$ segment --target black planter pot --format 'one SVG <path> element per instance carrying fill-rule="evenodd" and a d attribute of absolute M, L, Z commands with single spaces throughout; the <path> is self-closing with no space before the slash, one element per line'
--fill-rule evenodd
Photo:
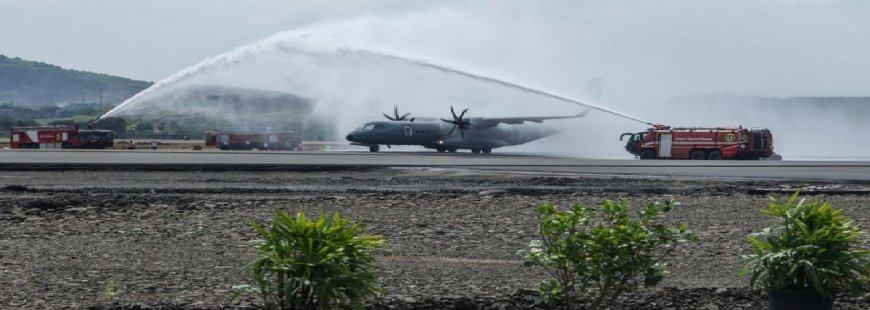
<path fill-rule="evenodd" d="M 834 300 L 827 298 L 812 290 L 768 290 L 769 302 L 769 309 L 774 310 L 831 310 L 833 306 Z"/>

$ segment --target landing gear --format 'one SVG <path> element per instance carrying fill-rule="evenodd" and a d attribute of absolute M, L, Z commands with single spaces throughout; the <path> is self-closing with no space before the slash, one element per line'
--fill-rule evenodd
<path fill-rule="evenodd" d="M 488 154 L 492 152 L 492 148 L 482 148 L 482 152 L 485 154 Z"/>
<path fill-rule="evenodd" d="M 369 148 L 370 152 L 378 152 L 379 150 L 379 145 L 371 145 Z"/>
<path fill-rule="evenodd" d="M 447 149 L 448 152 L 453 153 L 457 152 L 458 150 L 458 149 L 454 147 L 451 147 Z"/>
<path fill-rule="evenodd" d="M 477 154 L 481 152 L 481 149 L 476 148 L 472 148 L 471 151 L 472 153 Z"/>
<path fill-rule="evenodd" d="M 440 153 L 444 153 L 446 150 L 446 148 L 442 146 L 438 146 L 440 147 L 436 147 L 436 151 Z"/>

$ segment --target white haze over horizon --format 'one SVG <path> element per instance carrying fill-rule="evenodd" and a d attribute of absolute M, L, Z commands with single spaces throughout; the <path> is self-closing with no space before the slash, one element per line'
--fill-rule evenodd
<path fill-rule="evenodd" d="M 436 117 L 447 117 L 449 104 L 470 108 L 473 116 L 551 115 L 578 112 L 578 107 L 450 75 L 355 55 L 354 50 L 367 50 L 424 61 L 505 80 L 580 100 L 589 100 L 583 90 L 589 78 L 603 78 L 604 92 L 594 103 L 658 123 L 692 126 L 744 125 L 773 128 L 777 149 L 787 159 L 791 156 L 856 156 L 866 154 L 867 148 L 854 141 L 855 132 L 868 132 L 867 122 L 848 121 L 833 111 L 790 111 L 786 120 L 774 113 L 746 115 L 720 106 L 710 112 L 667 108 L 671 98 L 688 95 L 709 94 L 786 97 L 797 96 L 870 96 L 870 41 L 864 37 L 870 32 L 870 3 L 862 1 L 737 1 L 587 1 L 409 2 L 403 1 L 297 2 L 275 5 L 274 11 L 243 19 L 279 26 L 282 17 L 299 21 L 259 41 L 233 49 L 213 50 L 206 54 L 216 55 L 200 63 L 230 61 L 200 74 L 175 73 L 180 82 L 167 88 L 204 84 L 268 89 L 314 95 L 320 115 L 338 116 L 342 132 L 399 104 L 400 111 Z M 586 154 L 591 157 L 628 158 L 617 137 L 620 133 L 644 130 L 645 125 L 595 111 L 583 119 L 552 122 L 566 132 L 531 144 L 508 149 Z M 190 51 L 154 39 L 143 46 L 140 33 L 129 33 L 131 45 L 172 60 L 172 53 L 190 58 Z M 215 23 L 223 32 L 199 31 L 189 48 L 195 48 L 196 43 L 234 35 L 233 31 Z M 195 22 L 205 18 L 212 9 L 204 9 L 189 19 Z M 808 148 L 804 141 L 825 141 L 825 148 Z M 168 11 L 183 5 L 157 1 Z M 166 11 L 170 26 L 182 19 Z M 156 19 L 152 28 L 171 33 Z M 227 9 L 217 9 L 214 18 L 225 17 Z M 131 19 L 138 18 L 123 10 L 119 15 Z M 177 9 L 182 12 L 197 11 L 188 7 Z M 11 1 L 0 0 L 0 9 Z M 177 29 L 180 34 L 195 27 Z M 202 8 L 205 3 L 189 1 Z"/>

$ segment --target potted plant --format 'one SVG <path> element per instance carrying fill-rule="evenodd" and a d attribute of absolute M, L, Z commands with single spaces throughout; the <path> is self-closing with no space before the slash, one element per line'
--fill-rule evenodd
<path fill-rule="evenodd" d="M 870 251 L 859 248 L 862 235 L 860 227 L 843 214 L 843 209 L 834 209 L 828 202 L 817 199 L 798 201 L 798 191 L 785 201 L 772 197 L 768 207 L 761 212 L 774 219 L 777 224 L 772 228 L 766 228 L 760 233 L 748 237 L 752 250 L 751 254 L 742 256 L 744 263 L 741 275 L 750 275 L 750 286 L 758 284 L 768 289 L 770 309 L 831 309 L 836 295 L 844 292 L 857 293 L 866 291 L 870 272 Z"/>

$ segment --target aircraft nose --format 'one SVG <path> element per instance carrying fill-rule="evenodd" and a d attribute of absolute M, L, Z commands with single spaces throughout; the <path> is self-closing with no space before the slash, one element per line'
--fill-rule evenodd
<path fill-rule="evenodd" d="M 352 134 L 348 134 L 346 137 L 347 140 L 349 141 L 353 141 L 353 136 Z"/>

